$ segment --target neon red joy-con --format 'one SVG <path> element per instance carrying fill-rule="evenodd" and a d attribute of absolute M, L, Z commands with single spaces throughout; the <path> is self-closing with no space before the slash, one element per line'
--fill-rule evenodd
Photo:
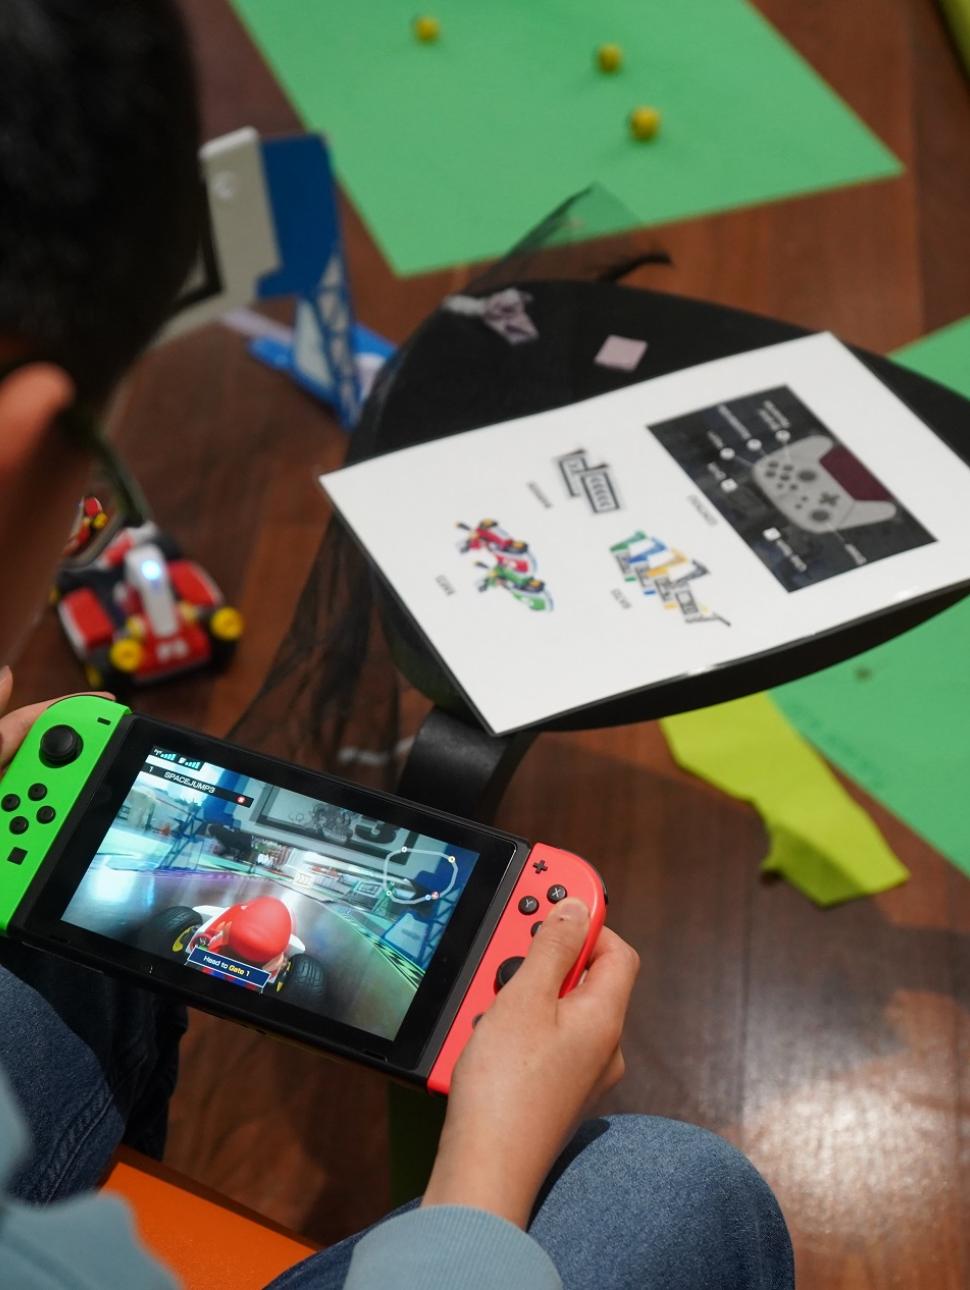
<path fill-rule="evenodd" d="M 471 1036 L 474 1024 L 493 1002 L 499 990 L 511 979 L 527 952 L 532 938 L 545 918 L 566 895 L 580 897 L 590 910 L 589 930 L 580 954 L 561 986 L 560 997 L 572 989 L 580 980 L 604 922 L 606 901 L 602 881 L 590 865 L 575 854 L 537 843 L 533 848 L 492 936 L 427 1080 L 427 1087 L 434 1092 L 447 1094 L 455 1064 Z"/>

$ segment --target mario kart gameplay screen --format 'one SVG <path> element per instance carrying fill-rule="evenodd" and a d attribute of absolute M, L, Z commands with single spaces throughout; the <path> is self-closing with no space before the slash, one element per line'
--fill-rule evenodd
<path fill-rule="evenodd" d="M 478 858 L 479 853 L 156 746 L 147 758 L 62 917 L 68 922 L 248 990 L 274 994 L 292 1005 L 392 1041 L 396 1035 Z"/>

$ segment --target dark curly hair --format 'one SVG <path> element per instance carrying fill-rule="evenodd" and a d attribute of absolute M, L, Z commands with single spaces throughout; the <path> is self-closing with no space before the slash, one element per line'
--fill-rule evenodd
<path fill-rule="evenodd" d="M 65 367 L 84 401 L 100 403 L 163 322 L 187 274 L 198 243 L 201 195 L 198 166 L 199 126 L 194 74 L 185 31 L 173 0 L 2 0 L 0 7 L 0 332 L 23 341 L 30 350 Z"/>

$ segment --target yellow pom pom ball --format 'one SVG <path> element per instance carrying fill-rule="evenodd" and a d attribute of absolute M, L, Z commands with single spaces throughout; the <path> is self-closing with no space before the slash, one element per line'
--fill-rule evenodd
<path fill-rule="evenodd" d="M 634 109 L 629 116 L 629 129 L 634 138 L 641 141 L 653 139 L 659 131 L 661 122 L 661 115 L 658 109 L 648 106 L 641 106 Z"/>
<path fill-rule="evenodd" d="M 596 52 L 596 60 L 600 70 L 606 73 L 614 73 L 621 67 L 623 58 L 621 49 L 618 45 L 611 43 L 600 45 Z"/>
<path fill-rule="evenodd" d="M 440 37 L 441 25 L 437 18 L 427 15 L 415 17 L 413 24 L 414 33 L 417 39 L 424 43 L 433 43 Z"/>

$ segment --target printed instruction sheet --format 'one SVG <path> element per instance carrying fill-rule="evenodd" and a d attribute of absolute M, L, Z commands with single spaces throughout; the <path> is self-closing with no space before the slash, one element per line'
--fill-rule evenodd
<path fill-rule="evenodd" d="M 498 735 L 587 705 L 774 649 L 970 578 L 970 469 L 831 334 L 819 334 L 701 365 L 566 407 L 427 443 L 329 474 L 320 482 L 490 729 Z"/>

